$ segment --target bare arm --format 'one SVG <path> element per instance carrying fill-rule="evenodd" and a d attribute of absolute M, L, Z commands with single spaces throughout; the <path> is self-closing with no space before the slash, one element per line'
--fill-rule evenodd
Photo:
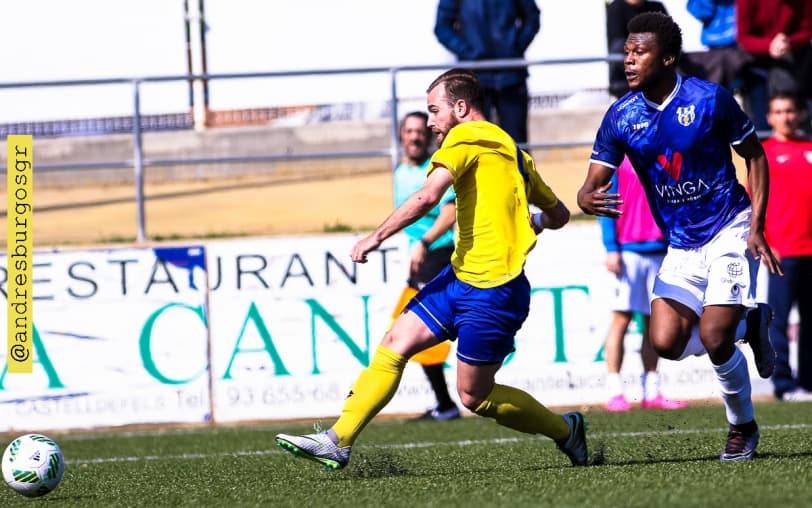
<path fill-rule="evenodd" d="M 546 208 L 542 208 L 542 212 L 534 214 L 531 218 L 531 225 L 534 231 L 537 235 L 545 229 L 559 229 L 568 223 L 571 215 L 569 210 L 563 202 L 559 200 L 553 207 Z"/>
<path fill-rule="evenodd" d="M 761 259 L 767 266 L 772 274 L 783 274 L 780 263 L 773 253 L 764 236 L 764 228 L 767 203 L 769 192 L 769 172 L 767 158 L 762 146 L 754 132 L 741 143 L 733 147 L 736 152 L 745 159 L 752 206 L 750 230 L 748 238 L 748 248 L 755 259 Z"/>
<path fill-rule="evenodd" d="M 592 162 L 589 167 L 587 176 L 585 181 L 577 195 L 577 202 L 582 211 L 591 215 L 599 215 L 616 218 L 622 214 L 616 207 L 623 203 L 619 193 L 606 193 L 611 186 L 611 177 L 613 173 L 612 169 L 606 166 Z"/>
<path fill-rule="evenodd" d="M 350 254 L 353 261 L 363 263 L 367 261 L 366 255 L 380 246 L 382 242 L 423 216 L 435 206 L 452 183 L 452 176 L 450 172 L 441 166 L 430 173 L 423 187 L 410 196 L 401 206 L 394 210 L 386 220 L 371 233 L 357 243 Z"/>

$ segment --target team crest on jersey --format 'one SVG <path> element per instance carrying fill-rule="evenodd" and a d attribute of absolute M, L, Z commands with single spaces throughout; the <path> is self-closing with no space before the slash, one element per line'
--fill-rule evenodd
<path fill-rule="evenodd" d="M 812 164 L 812 151 L 805 151 L 804 153 L 805 159 L 806 159 L 808 163 Z"/>
<path fill-rule="evenodd" d="M 677 117 L 680 124 L 684 126 L 689 126 L 695 119 L 695 105 L 691 105 L 686 107 L 677 107 Z"/>
<path fill-rule="evenodd" d="M 729 276 L 735 278 L 740 277 L 744 274 L 743 266 L 738 262 L 734 262 L 727 265 L 727 271 Z"/>

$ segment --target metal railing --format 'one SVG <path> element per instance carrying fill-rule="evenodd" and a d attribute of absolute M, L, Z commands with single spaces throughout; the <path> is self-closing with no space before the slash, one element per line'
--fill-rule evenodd
<path fill-rule="evenodd" d="M 36 166 L 36 171 L 55 170 L 109 168 L 132 168 L 134 173 L 137 216 L 137 242 L 143 242 L 146 238 L 144 201 L 144 170 L 148 167 L 178 165 L 272 162 L 309 159 L 323 159 L 389 156 L 393 169 L 398 163 L 399 156 L 398 111 L 399 97 L 397 83 L 398 74 L 408 72 L 442 70 L 455 66 L 477 69 L 531 67 L 535 66 L 603 63 L 621 60 L 617 54 L 604 57 L 595 57 L 537 60 L 509 59 L 472 62 L 460 62 L 453 64 L 414 65 L 390 67 L 340 68 L 285 71 L 210 74 L 195 74 L 95 79 L 62 80 L 43 82 L 14 82 L 0 83 L 0 89 L 113 85 L 130 84 L 132 88 L 132 119 L 133 155 L 131 160 L 124 160 L 41 164 Z M 305 77 L 347 74 L 375 74 L 388 73 L 390 81 L 391 121 L 389 146 L 385 148 L 364 150 L 315 152 L 295 154 L 267 154 L 248 156 L 151 159 L 144 157 L 142 133 L 141 86 L 145 83 L 155 83 L 179 81 L 185 82 L 240 79 Z M 530 143 L 522 146 L 528 149 L 564 148 L 584 146 L 583 142 L 565 143 Z"/>

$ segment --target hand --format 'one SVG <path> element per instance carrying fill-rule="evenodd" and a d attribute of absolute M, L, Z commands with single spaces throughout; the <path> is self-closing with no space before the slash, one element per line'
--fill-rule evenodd
<path fill-rule="evenodd" d="M 606 257 L 605 265 L 608 271 L 619 277 L 622 275 L 623 266 L 622 263 L 622 257 L 620 252 L 609 252 Z"/>
<path fill-rule="evenodd" d="M 544 229 L 542 222 L 542 219 L 544 215 L 543 212 L 538 212 L 530 216 L 530 223 L 531 227 L 536 235 L 539 235 Z"/>
<path fill-rule="evenodd" d="M 782 33 L 777 33 L 771 41 L 768 50 L 770 56 L 775 59 L 782 59 L 790 50 L 790 42 L 788 37 Z"/>
<path fill-rule="evenodd" d="M 767 243 L 762 233 L 756 233 L 751 230 L 747 241 L 748 245 L 748 249 L 756 260 L 759 260 L 767 266 L 771 274 L 783 275 L 784 274 L 779 260 Z"/>
<path fill-rule="evenodd" d="M 606 193 L 611 186 L 610 182 L 587 195 L 583 203 L 579 203 L 580 207 L 587 213 L 594 215 L 598 215 L 616 218 L 622 215 L 622 211 L 618 210 L 616 207 L 623 204 L 623 201 L 618 193 Z"/>
<path fill-rule="evenodd" d="M 370 234 L 356 243 L 351 252 L 351 258 L 353 262 L 360 263 L 367 263 L 367 254 L 372 251 L 377 249 L 381 243 L 374 234 Z"/>
<path fill-rule="evenodd" d="M 417 242 L 413 248 L 410 254 L 410 277 L 414 277 L 418 272 L 425 259 L 428 250 L 422 242 Z"/>

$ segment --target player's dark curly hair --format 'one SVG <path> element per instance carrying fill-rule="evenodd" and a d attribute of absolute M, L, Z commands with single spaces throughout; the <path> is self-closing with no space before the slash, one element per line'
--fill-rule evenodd
<path fill-rule="evenodd" d="M 675 63 L 679 61 L 682 49 L 682 33 L 678 24 L 669 16 L 660 12 L 648 12 L 637 15 L 628 22 L 627 27 L 628 33 L 652 33 L 656 36 L 659 46 L 664 54 L 670 54 L 675 56 Z"/>
<path fill-rule="evenodd" d="M 474 71 L 468 69 L 454 68 L 442 74 L 434 80 L 428 88 L 427 93 L 431 92 L 435 88 L 442 83 L 445 83 L 445 90 L 451 104 L 461 99 L 466 101 L 470 105 L 481 112 L 484 107 L 484 98 L 478 77 Z"/>

